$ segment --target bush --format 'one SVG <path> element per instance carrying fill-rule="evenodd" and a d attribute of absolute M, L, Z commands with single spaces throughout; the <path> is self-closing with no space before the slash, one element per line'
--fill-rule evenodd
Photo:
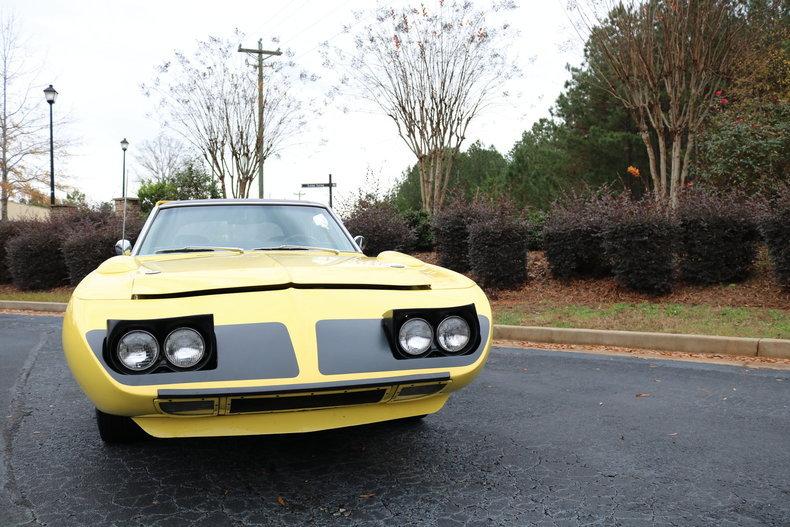
<path fill-rule="evenodd" d="M 120 235 L 117 229 L 107 226 L 103 226 L 96 229 L 88 229 L 74 232 L 63 241 L 62 250 L 68 272 L 69 280 L 72 285 L 76 285 L 86 276 L 100 265 L 105 260 L 115 255 L 114 250 L 114 245 L 118 240 Z"/>
<path fill-rule="evenodd" d="M 602 250 L 600 235 L 605 217 L 604 198 L 596 197 L 584 198 L 573 195 L 553 204 L 543 230 L 543 241 L 545 253 L 553 276 L 557 278 L 590 277 L 608 276 L 612 272 Z"/>
<path fill-rule="evenodd" d="M 44 222 L 31 222 L 26 225 L 25 230 L 9 241 L 6 245 L 6 260 L 14 285 L 18 288 L 24 290 L 47 289 L 61 286 L 66 284 L 68 275 L 66 265 L 60 247 L 59 229 L 52 221 Z"/>
<path fill-rule="evenodd" d="M 18 234 L 22 225 L 22 222 L 16 221 L 0 221 L 0 283 L 9 283 L 12 279 L 11 275 L 6 262 L 6 246 L 9 241 Z"/>
<path fill-rule="evenodd" d="M 481 202 L 475 201 L 469 203 L 459 198 L 453 198 L 447 202 L 441 210 L 434 215 L 432 224 L 434 235 L 436 252 L 439 265 L 461 273 L 466 272 L 470 269 L 468 260 L 469 246 L 468 242 L 469 234 L 468 229 L 470 225 L 485 215 L 485 208 Z"/>
<path fill-rule="evenodd" d="M 408 210 L 400 213 L 414 234 L 414 241 L 408 250 L 414 252 L 427 252 L 434 250 L 434 239 L 432 230 L 430 217 L 427 212 L 420 210 Z"/>
<path fill-rule="evenodd" d="M 613 274 L 622 286 L 640 292 L 654 294 L 665 294 L 672 290 L 673 260 L 673 226 L 664 209 L 648 198 L 638 203 L 625 198 L 615 200 L 611 199 L 606 202 L 607 213 L 600 235 L 605 256 L 609 260 Z"/>
<path fill-rule="evenodd" d="M 414 234 L 403 217 L 399 214 L 391 203 L 368 197 L 364 197 L 357 200 L 346 215 L 344 223 L 353 236 L 361 235 L 365 237 L 366 241 L 364 253 L 369 256 L 377 256 L 381 251 L 391 250 L 404 251 L 414 244 Z"/>
<path fill-rule="evenodd" d="M 525 222 L 513 215 L 513 209 L 505 205 L 491 214 L 481 218 L 469 226 L 468 259 L 471 270 L 478 281 L 484 288 L 499 289 L 515 288 L 522 285 L 526 279 L 527 251 L 527 231 Z"/>
<path fill-rule="evenodd" d="M 762 215 L 760 227 L 764 238 L 768 246 L 775 273 L 780 284 L 786 289 L 790 289 L 790 185 L 784 185 L 778 189 L 777 194 L 768 202 Z"/>
<path fill-rule="evenodd" d="M 531 209 L 526 213 L 527 242 L 529 250 L 539 251 L 544 249 L 543 233 L 548 216 L 548 215 L 545 211 L 538 209 Z"/>
<path fill-rule="evenodd" d="M 724 193 L 711 190 L 695 189 L 685 191 L 681 196 L 677 210 L 677 239 L 682 277 L 688 282 L 706 284 L 734 282 L 744 280 L 749 274 L 756 256 L 756 244 L 758 236 L 754 207 L 739 193 Z"/>

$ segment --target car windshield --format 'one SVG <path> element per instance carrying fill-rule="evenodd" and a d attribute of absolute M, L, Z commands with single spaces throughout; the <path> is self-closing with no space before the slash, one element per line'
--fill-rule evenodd
<path fill-rule="evenodd" d="M 313 248 L 322 248 L 340 251 L 356 251 L 355 247 L 333 216 L 324 208 L 315 206 L 262 204 L 252 205 L 227 204 L 223 205 L 196 205 L 163 208 L 158 211 L 140 246 L 139 255 L 174 252 L 191 252 L 203 250 L 229 251 L 250 250 L 301 250 Z"/>

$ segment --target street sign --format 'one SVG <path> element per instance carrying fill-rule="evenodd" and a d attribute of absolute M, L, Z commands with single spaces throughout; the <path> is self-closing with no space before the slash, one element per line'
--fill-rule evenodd
<path fill-rule="evenodd" d="M 329 174 L 329 179 L 327 183 L 306 183 L 300 184 L 302 188 L 329 188 L 329 207 L 331 208 L 333 204 L 332 188 L 337 186 L 337 184 L 332 182 L 332 174 Z"/>

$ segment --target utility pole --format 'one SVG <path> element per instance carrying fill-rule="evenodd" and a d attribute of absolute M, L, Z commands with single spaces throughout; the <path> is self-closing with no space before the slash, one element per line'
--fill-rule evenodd
<path fill-rule="evenodd" d="M 264 130 L 263 123 L 264 105 L 263 82 L 263 66 L 264 56 L 278 56 L 282 54 L 279 48 L 275 51 L 263 50 L 262 39 L 259 39 L 257 49 L 243 48 L 239 45 L 238 52 L 240 52 L 257 55 L 258 83 L 258 132 L 256 140 L 256 148 L 259 162 L 258 171 L 258 176 L 259 198 L 263 200 L 264 192 L 263 171 L 264 157 L 263 138 Z"/>

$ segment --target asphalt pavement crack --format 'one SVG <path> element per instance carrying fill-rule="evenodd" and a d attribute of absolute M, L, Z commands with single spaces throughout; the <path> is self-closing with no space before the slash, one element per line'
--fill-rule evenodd
<path fill-rule="evenodd" d="M 41 351 L 52 336 L 53 331 L 47 331 L 42 334 L 38 342 L 31 350 L 21 369 L 16 381 L 10 391 L 11 395 L 8 414 L 2 430 L 3 442 L 3 465 L 5 476 L 5 480 L 2 491 L 3 495 L 0 499 L 0 503 L 7 501 L 14 509 L 7 510 L 0 515 L 0 520 L 8 527 L 15 525 L 40 525 L 32 505 L 19 490 L 11 461 L 12 460 L 14 440 L 22 422 L 29 413 L 24 410 L 24 395 L 28 379 Z"/>

